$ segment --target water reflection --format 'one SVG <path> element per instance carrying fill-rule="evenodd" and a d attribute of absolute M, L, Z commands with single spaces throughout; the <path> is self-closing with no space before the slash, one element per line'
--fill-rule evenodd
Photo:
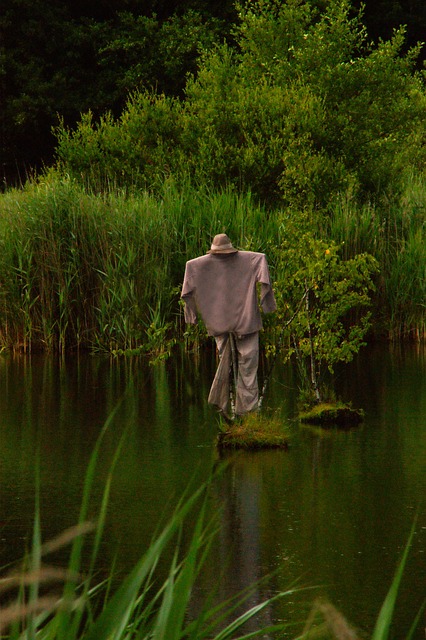
<path fill-rule="evenodd" d="M 366 411 L 366 422 L 359 428 L 346 432 L 313 430 L 291 422 L 292 442 L 290 450 L 233 455 L 212 488 L 212 508 L 220 514 L 219 534 L 195 595 L 195 608 L 214 584 L 223 598 L 275 571 L 269 583 L 258 585 L 248 602 L 253 603 L 298 581 L 300 585 L 317 586 L 315 593 L 327 596 L 354 623 L 370 629 L 389 586 L 415 514 L 419 510 L 416 534 L 398 604 L 396 637 L 402 636 L 425 594 L 426 520 L 424 502 L 426 479 L 426 381 L 424 348 L 393 350 L 381 346 L 364 352 L 352 365 L 337 372 L 336 387 L 338 393 Z M 2 565 L 22 554 L 29 538 L 33 519 L 35 460 L 40 456 L 43 539 L 49 539 L 77 520 L 85 471 L 92 449 L 107 417 L 120 404 L 102 446 L 91 510 L 95 514 L 118 441 L 126 428 L 126 442 L 115 471 L 103 553 L 106 568 L 116 555 L 119 573 L 128 570 L 148 545 L 161 517 L 165 518 L 190 481 L 198 482 L 207 477 L 218 459 L 214 443 L 218 424 L 206 401 L 215 365 L 213 352 L 197 359 L 182 357 L 154 369 L 140 360 L 112 360 L 100 357 L 74 357 L 61 361 L 41 356 L 0 358 L 0 454 L 0 561 Z M 296 385 L 291 368 L 276 366 L 264 407 L 280 410 L 285 422 L 295 415 Z M 289 597 L 271 612 L 275 618 L 304 622 L 315 595 L 310 592 Z"/>

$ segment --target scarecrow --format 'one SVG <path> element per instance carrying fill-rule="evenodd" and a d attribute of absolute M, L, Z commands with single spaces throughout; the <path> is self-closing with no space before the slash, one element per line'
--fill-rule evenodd
<path fill-rule="evenodd" d="M 199 313 L 206 326 L 208 334 L 214 337 L 219 355 L 219 365 L 209 393 L 208 403 L 216 407 L 226 420 L 241 416 L 258 408 L 259 396 L 257 374 L 259 358 L 259 332 L 262 327 L 257 284 L 260 283 L 260 305 L 264 313 L 274 312 L 277 307 L 271 285 L 267 261 L 264 254 L 250 251 L 240 251 L 234 248 L 227 234 L 219 234 L 214 237 L 210 250 L 204 255 L 187 262 L 181 296 L 185 303 L 185 322 L 196 325 Z M 235 400 L 231 403 L 231 392 L 230 373 L 232 369 L 234 373 L 235 391 Z"/>

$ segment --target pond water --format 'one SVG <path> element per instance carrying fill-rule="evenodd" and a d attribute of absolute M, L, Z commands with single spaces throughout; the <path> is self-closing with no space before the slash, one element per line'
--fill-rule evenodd
<path fill-rule="evenodd" d="M 241 452 L 229 458 L 227 467 L 212 483 L 212 508 L 219 511 L 219 531 L 194 596 L 193 610 L 215 584 L 222 599 L 273 572 L 272 582 L 253 593 L 252 601 L 293 585 L 314 588 L 285 598 L 270 613 L 271 619 L 286 619 L 299 625 L 287 637 L 296 637 L 318 596 L 326 597 L 358 628 L 371 631 L 415 520 L 415 534 L 400 591 L 393 630 L 395 639 L 404 637 L 426 594 L 426 352 L 423 346 L 396 348 L 381 345 L 368 348 L 335 376 L 337 394 L 367 412 L 363 426 L 348 431 L 320 430 L 301 426 L 295 421 L 297 386 L 292 368 L 276 365 L 264 406 L 277 410 L 292 433 L 289 451 Z M 116 412 L 101 447 L 92 507 L 95 514 L 112 460 L 125 426 L 127 435 L 115 470 L 102 552 L 105 569 L 115 560 L 118 574 L 128 571 L 145 550 L 160 521 L 165 519 L 190 482 L 195 486 L 208 476 L 218 457 L 214 441 L 218 431 L 217 417 L 205 403 L 215 366 L 213 353 L 202 353 L 198 358 L 186 356 L 152 368 L 139 359 L 117 360 L 101 357 L 69 357 L 62 361 L 46 356 L 0 356 L 0 567 L 22 556 L 31 539 L 34 510 L 36 460 L 40 458 L 40 493 L 43 540 L 50 539 L 77 521 L 85 473 L 92 450 L 107 417 Z M 414 637 L 424 638 L 424 619 Z"/>

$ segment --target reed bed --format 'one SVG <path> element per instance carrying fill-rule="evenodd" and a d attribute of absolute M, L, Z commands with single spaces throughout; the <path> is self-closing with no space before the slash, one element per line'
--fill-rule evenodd
<path fill-rule="evenodd" d="M 205 187 L 196 189 L 189 184 L 178 189 L 171 179 L 165 182 L 161 193 L 110 190 L 97 194 L 90 193 L 71 180 L 52 171 L 39 180 L 27 183 L 23 189 L 6 191 L 0 198 L 0 349 L 65 351 L 79 349 L 168 355 L 175 343 L 194 339 L 195 333 L 186 334 L 179 297 L 186 260 L 205 253 L 215 233 L 226 231 L 237 247 L 267 253 L 273 279 L 280 279 L 275 270 L 280 243 L 281 222 L 285 216 L 298 217 L 298 212 L 269 210 L 254 201 L 250 194 L 239 194 L 234 190 L 213 191 Z M 381 272 L 376 296 L 373 333 L 391 339 L 412 338 L 420 340 L 425 338 L 426 263 L 425 222 L 426 191 L 421 181 L 412 179 L 398 204 L 361 205 L 342 199 L 329 214 L 318 214 L 311 225 L 317 233 L 342 243 L 344 255 L 349 257 L 361 252 L 369 252 L 379 261 Z"/>
<path fill-rule="evenodd" d="M 106 350 L 158 350 L 174 336 L 182 333 L 182 319 L 179 304 L 179 291 L 186 260 L 207 250 L 213 236 L 218 230 L 227 229 L 237 245 L 255 244 L 256 230 L 264 212 L 254 206 L 249 196 L 242 197 L 230 192 L 212 193 L 190 190 L 178 192 L 172 184 L 166 184 L 161 199 L 146 192 L 135 195 L 115 191 L 99 195 L 89 194 L 68 180 L 46 179 L 19 191 L 11 191 L 3 195 L 0 202 L 1 255 L 0 262 L 0 347 L 24 350 L 47 349 L 62 352 L 73 347 Z"/>
<path fill-rule="evenodd" d="M 391 340 L 413 339 L 419 341 L 426 338 L 426 181 L 418 176 L 410 176 L 398 203 L 384 201 L 378 204 L 366 204 L 359 206 L 349 200 L 342 200 L 333 209 L 323 228 L 323 232 L 332 239 L 342 244 L 345 257 L 350 258 L 359 253 L 368 252 L 376 258 L 380 266 L 380 276 L 377 283 L 377 292 L 375 297 L 374 324 L 373 330 L 376 336 L 383 336 Z"/>

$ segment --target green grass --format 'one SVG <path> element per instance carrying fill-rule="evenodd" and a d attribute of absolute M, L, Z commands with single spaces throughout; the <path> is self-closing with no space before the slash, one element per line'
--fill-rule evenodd
<path fill-rule="evenodd" d="M 250 194 L 241 194 L 229 189 L 218 191 L 186 185 L 177 188 L 172 180 L 165 181 L 161 192 L 115 190 L 111 188 L 96 195 L 52 170 L 37 181 L 29 182 L 21 189 L 8 191 L 0 196 L 0 348 L 24 351 L 45 350 L 60 352 L 78 349 L 168 355 L 176 342 L 185 343 L 185 329 L 179 295 L 186 260 L 204 253 L 217 232 L 227 231 L 237 248 L 266 252 L 274 281 L 280 279 L 276 269 L 281 234 L 285 232 L 285 216 L 299 216 L 298 212 L 267 209 L 254 201 Z M 425 232 L 426 190 L 420 178 L 411 178 L 399 203 L 362 206 L 343 200 L 327 215 L 319 213 L 311 220 L 320 235 L 343 243 L 343 254 L 349 257 L 364 251 L 372 252 L 381 267 L 373 304 L 373 334 L 393 339 L 424 339 L 426 327 L 426 251 Z"/>
<path fill-rule="evenodd" d="M 270 416 L 257 412 L 253 412 L 237 420 L 231 425 L 223 424 L 218 436 L 217 442 L 219 449 L 232 449 L 255 450 L 277 448 L 284 449 L 288 448 L 290 436 L 288 427 L 285 425 L 280 417 L 275 415 Z"/>
<path fill-rule="evenodd" d="M 333 209 L 323 226 L 323 232 L 332 239 L 343 244 L 344 255 L 349 258 L 359 253 L 366 252 L 370 253 L 377 259 L 380 266 L 380 276 L 377 281 L 377 292 L 374 300 L 375 332 L 393 340 L 412 339 L 419 341 L 426 338 L 426 193 L 424 177 L 411 175 L 407 179 L 405 189 L 397 202 L 384 200 L 376 204 L 358 205 L 343 198 Z"/>
<path fill-rule="evenodd" d="M 267 221 L 263 210 L 252 203 L 250 196 L 243 197 L 227 191 L 212 193 L 191 188 L 179 192 L 172 184 L 165 184 L 161 197 L 144 192 L 136 195 L 113 191 L 98 195 L 89 194 L 69 179 L 50 174 L 42 181 L 28 184 L 25 189 L 8 191 L 0 197 L 0 283 L 0 347 L 27 351 L 39 349 L 63 352 L 71 349 L 86 348 L 105 351 L 138 349 L 143 346 L 152 354 L 177 337 L 182 339 L 184 327 L 179 295 L 186 260 L 207 251 L 213 235 L 222 230 L 228 230 L 237 246 L 262 250 L 273 235 L 274 221 Z M 256 230 L 263 226 L 263 237 L 259 238 Z"/>
<path fill-rule="evenodd" d="M 401 582 L 405 566 L 407 562 L 409 552 L 415 532 L 415 522 L 414 522 L 406 545 L 400 561 L 397 567 L 392 583 L 381 608 L 372 633 L 371 640 L 387 640 L 390 636 L 392 621 L 395 608 L 397 602 L 398 592 Z M 426 599 L 419 610 L 410 629 L 405 637 L 405 640 L 411 640 L 415 638 L 420 624 L 422 614 L 426 605 Z"/>
<path fill-rule="evenodd" d="M 304 423 L 318 425 L 326 427 L 333 426 L 337 426 L 343 428 L 347 428 L 359 425 L 363 420 L 364 416 L 362 410 L 353 409 L 352 407 L 342 402 L 328 403 L 322 402 L 299 414 L 299 419 Z"/>

